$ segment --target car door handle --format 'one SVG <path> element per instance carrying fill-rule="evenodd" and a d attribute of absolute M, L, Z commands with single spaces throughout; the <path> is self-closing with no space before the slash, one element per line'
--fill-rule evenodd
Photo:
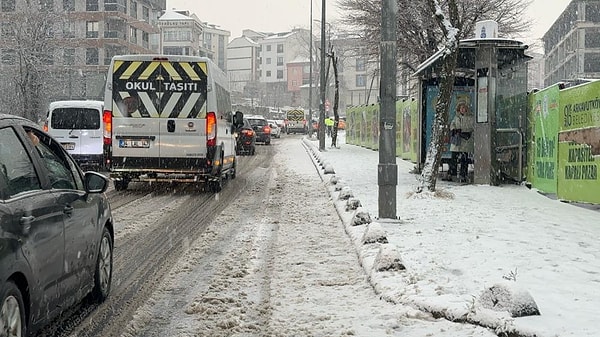
<path fill-rule="evenodd" d="M 70 205 L 65 205 L 63 212 L 67 215 L 70 216 L 73 214 L 73 210 L 74 208 Z"/>
<path fill-rule="evenodd" d="M 35 220 L 35 216 L 25 216 L 20 218 L 20 223 L 22 226 L 23 235 L 24 234 L 28 235 L 31 228 L 31 225 L 34 221 Z"/>

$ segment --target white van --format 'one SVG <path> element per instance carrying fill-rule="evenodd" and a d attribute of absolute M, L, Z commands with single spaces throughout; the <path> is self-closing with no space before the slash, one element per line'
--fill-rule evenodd
<path fill-rule="evenodd" d="M 103 170 L 105 166 L 105 158 L 103 154 L 103 134 L 104 130 L 103 115 L 103 102 L 92 100 L 67 100 L 63 101 L 57 101 L 49 103 L 46 122 L 44 126 L 48 133 L 54 137 L 72 156 L 84 170 L 89 169 L 99 171 Z"/>
<path fill-rule="evenodd" d="M 232 113 L 228 78 L 226 74 L 207 57 L 171 55 L 118 55 L 113 57 L 108 71 L 105 92 L 105 104 L 104 119 L 110 126 L 110 132 L 105 133 L 105 151 L 110 155 L 109 168 L 117 190 L 126 189 L 130 181 L 147 182 L 206 182 L 212 191 L 221 191 L 223 179 L 235 177 L 237 164 L 234 133 L 236 125 L 243 123 L 243 113 Z"/>
<path fill-rule="evenodd" d="M 298 133 L 307 134 L 308 132 L 308 126 L 306 112 L 302 109 L 294 109 L 287 112 L 285 121 L 286 125 L 286 134 L 294 133 Z"/>

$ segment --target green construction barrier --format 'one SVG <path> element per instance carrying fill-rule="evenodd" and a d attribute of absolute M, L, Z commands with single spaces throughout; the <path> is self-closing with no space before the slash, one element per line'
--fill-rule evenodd
<path fill-rule="evenodd" d="M 529 177 L 532 186 L 543 192 L 557 194 L 558 152 L 558 132 L 559 98 L 560 91 L 558 85 L 554 85 L 543 90 L 531 95 L 530 101 L 532 126 L 530 137 L 530 142 L 532 151 L 529 151 L 528 165 Z"/>

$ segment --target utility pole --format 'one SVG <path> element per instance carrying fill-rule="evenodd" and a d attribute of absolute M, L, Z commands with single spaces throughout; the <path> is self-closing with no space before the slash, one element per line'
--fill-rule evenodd
<path fill-rule="evenodd" d="M 313 97 L 312 99 L 313 89 L 313 71 L 312 69 L 313 63 L 313 7 L 312 0 L 308 0 L 310 1 L 310 30 L 309 45 L 310 43 L 309 50 L 309 96 L 308 101 L 309 109 L 308 128 L 309 136 L 311 139 L 313 134 L 312 119 L 312 103 Z"/>
<path fill-rule="evenodd" d="M 397 219 L 396 210 L 396 188 L 398 180 L 397 174 L 396 155 L 396 89 L 397 55 L 397 0 L 383 0 L 382 7 L 381 26 L 380 93 L 380 120 L 378 180 L 379 189 L 378 198 L 378 210 L 380 218 Z"/>
<path fill-rule="evenodd" d="M 326 84 L 325 64 L 326 54 L 325 34 L 326 14 L 326 0 L 322 0 L 322 7 L 321 30 L 321 46 L 320 73 L 320 97 L 318 129 L 319 147 L 320 152 L 325 150 L 325 127 L 324 122 L 325 118 Z"/>

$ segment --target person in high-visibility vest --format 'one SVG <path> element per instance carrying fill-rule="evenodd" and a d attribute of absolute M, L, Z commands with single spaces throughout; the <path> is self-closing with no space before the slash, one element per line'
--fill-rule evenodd
<path fill-rule="evenodd" d="M 327 117 L 324 121 L 326 128 L 327 134 L 330 135 L 331 135 L 333 126 L 334 126 L 334 121 L 331 117 Z"/>

